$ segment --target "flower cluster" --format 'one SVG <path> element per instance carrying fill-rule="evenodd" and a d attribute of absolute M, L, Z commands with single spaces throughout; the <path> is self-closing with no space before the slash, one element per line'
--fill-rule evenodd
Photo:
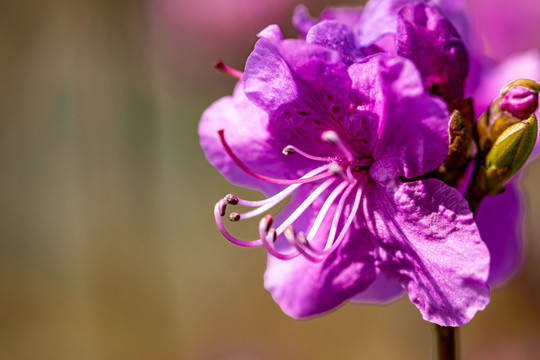
<path fill-rule="evenodd" d="M 311 18 L 304 7 L 297 8 L 293 20 L 301 39 L 285 39 L 275 24 L 262 31 L 242 73 L 221 66 L 240 79 L 232 96 L 219 99 L 204 112 L 199 129 L 201 145 L 209 161 L 231 182 L 259 190 L 268 195 L 265 200 L 249 201 L 229 194 L 217 203 L 214 211 L 219 230 L 229 241 L 242 246 L 263 246 L 269 254 L 265 285 L 284 312 L 295 318 L 307 318 L 330 311 L 347 301 L 386 303 L 406 292 L 426 320 L 445 326 L 461 326 L 489 303 L 488 280 L 491 254 L 482 239 L 468 204 L 461 193 L 447 183 L 464 181 L 461 173 L 451 181 L 437 175 L 443 162 L 450 175 L 449 147 L 454 138 L 448 134 L 450 113 L 463 114 L 466 123 L 472 123 L 473 109 L 470 101 L 463 98 L 470 61 L 465 42 L 454 25 L 443 14 L 444 8 L 429 1 L 372 0 L 363 8 L 329 8 L 317 19 Z M 261 215 L 257 238 L 252 241 L 239 240 L 227 231 L 222 220 L 232 206 L 252 207 L 251 211 L 228 213 L 229 220 L 238 221 Z M 517 89 L 507 96 L 503 106 L 524 117 L 537 107 L 531 104 L 530 93 Z M 288 197 L 292 197 L 285 209 L 274 219 L 267 211 Z"/>

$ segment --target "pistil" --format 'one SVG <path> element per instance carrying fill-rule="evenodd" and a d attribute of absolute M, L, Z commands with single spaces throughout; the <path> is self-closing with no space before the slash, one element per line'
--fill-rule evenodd
<path fill-rule="evenodd" d="M 238 79 L 241 80 L 243 79 L 243 72 L 241 71 L 228 66 L 225 64 L 220 60 L 219 60 L 214 64 L 214 68 L 225 73 Z"/>

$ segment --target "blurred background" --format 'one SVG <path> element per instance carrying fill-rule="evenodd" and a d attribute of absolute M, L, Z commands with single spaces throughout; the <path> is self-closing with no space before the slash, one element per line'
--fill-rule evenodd
<path fill-rule="evenodd" d="M 433 357 L 432 327 L 405 298 L 386 307 L 349 305 L 323 318 L 296 322 L 282 313 L 262 286 L 266 255 L 263 249 L 241 249 L 230 244 L 218 234 L 211 213 L 216 200 L 230 191 L 253 198 L 259 195 L 236 188 L 225 181 L 206 161 L 198 145 L 197 129 L 200 113 L 216 99 L 231 93 L 235 80 L 212 69 L 211 64 L 218 58 L 241 70 L 256 40 L 256 33 L 269 24 L 278 23 L 288 37 L 294 36 L 290 19 L 298 0 L 159 0 L 137 1 L 59 0 L 0 2 L 0 360 L 183 359 L 190 360 L 403 359 L 425 359 Z M 535 359 L 540 352 L 540 221 L 540 162 L 529 167 L 523 181 L 528 203 L 525 264 L 521 272 L 505 287 L 493 290 L 491 305 L 461 330 L 462 359 Z M 496 7 L 493 1 L 477 0 L 473 5 L 476 14 L 491 12 L 495 26 L 485 28 L 485 39 L 496 38 L 501 16 L 517 16 L 533 35 L 539 33 L 540 10 L 534 1 L 512 1 Z M 502 49 L 496 41 L 485 45 L 494 58 L 540 45 L 539 37 L 519 33 L 519 27 L 508 26 L 504 31 L 516 31 L 516 41 Z M 336 1 L 304 0 L 314 15 Z M 250 237 L 249 229 L 238 227 L 239 236 Z M 352 0 L 341 5 L 359 5 Z"/>

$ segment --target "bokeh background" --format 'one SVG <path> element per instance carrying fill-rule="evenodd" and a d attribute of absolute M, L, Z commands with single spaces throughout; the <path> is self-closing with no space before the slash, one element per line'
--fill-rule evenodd
<path fill-rule="evenodd" d="M 214 201 L 230 191 L 255 198 L 258 194 L 240 190 L 227 183 L 206 161 L 198 145 L 197 128 L 200 114 L 212 101 L 230 93 L 236 81 L 212 69 L 213 60 L 223 59 L 230 65 L 241 69 L 256 40 L 255 34 L 269 24 L 277 22 L 288 36 L 294 36 L 290 19 L 296 0 L 149 0 L 145 1 L 53 0 L 0 1 L 0 360 L 184 359 L 188 360 L 405 359 L 429 359 L 434 354 L 432 330 L 406 298 L 387 306 L 348 305 L 325 317 L 307 321 L 294 321 L 282 313 L 262 286 L 266 255 L 263 249 L 240 249 L 220 237 L 211 218 Z M 540 162 L 529 165 L 522 184 L 528 200 L 525 267 L 507 286 L 493 290 L 491 305 L 461 330 L 462 359 L 536 359 L 540 353 L 540 186 Z M 481 35 L 491 40 L 501 31 L 517 32 L 514 43 L 485 42 L 489 53 L 500 60 L 512 52 L 539 46 L 540 10 L 534 1 L 503 1 L 477 0 L 472 5 L 476 14 L 489 13 L 495 21 Z M 304 0 L 314 14 L 337 1 Z M 507 17 L 511 16 L 529 29 L 529 36 L 519 32 L 521 26 L 505 26 Z M 251 237 L 248 228 L 238 227 L 239 236 Z M 357 5 L 353 0 L 339 4 Z"/>

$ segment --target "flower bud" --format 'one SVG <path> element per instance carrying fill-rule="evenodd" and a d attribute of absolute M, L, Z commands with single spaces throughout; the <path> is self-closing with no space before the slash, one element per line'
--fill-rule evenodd
<path fill-rule="evenodd" d="M 529 157 L 535 145 L 538 130 L 536 117 L 533 113 L 528 119 L 519 122 L 507 128 L 497 139 L 486 158 L 485 177 L 485 190 L 487 194 L 495 194 L 501 191 L 504 184 L 522 167 Z"/>
<path fill-rule="evenodd" d="M 501 104 L 501 109 L 520 119 L 528 119 L 538 106 L 538 93 L 526 87 L 520 86 L 513 86 L 503 96 Z"/>
<path fill-rule="evenodd" d="M 538 93 L 540 90 L 540 85 L 534 81 L 529 79 L 518 79 L 505 86 L 501 91 L 501 95 L 492 102 L 487 112 L 483 114 L 478 120 L 476 126 L 477 139 L 480 152 L 487 155 L 493 145 L 506 129 L 523 120 L 528 119 L 537 108 L 538 104 Z"/>

